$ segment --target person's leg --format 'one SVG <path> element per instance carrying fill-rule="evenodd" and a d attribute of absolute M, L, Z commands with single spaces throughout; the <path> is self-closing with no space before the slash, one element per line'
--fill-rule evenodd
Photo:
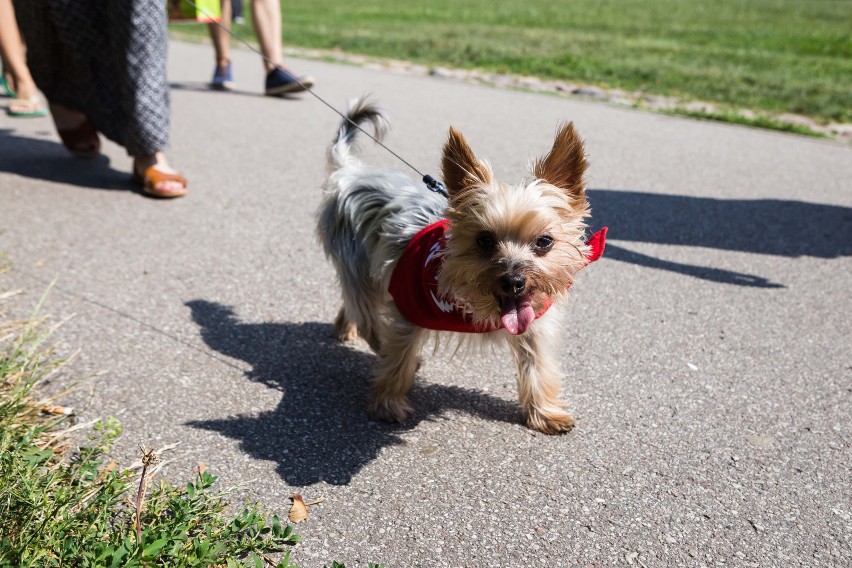
<path fill-rule="evenodd" d="M 283 68 L 281 9 L 279 0 L 252 0 L 252 18 L 254 29 L 259 41 L 261 51 L 265 57 L 263 64 L 267 73 L 271 72 L 276 66 Z"/>
<path fill-rule="evenodd" d="M 24 43 L 18 28 L 12 0 L 0 0 L 0 56 L 3 60 L 4 66 L 12 81 L 10 85 L 20 103 L 13 103 L 9 105 L 9 112 L 30 112 L 38 109 L 24 108 L 24 103 L 35 104 L 41 104 L 36 98 L 37 88 L 27 66 Z"/>
<path fill-rule="evenodd" d="M 270 96 L 277 96 L 301 92 L 311 87 L 315 81 L 309 76 L 296 76 L 288 70 L 283 61 L 281 8 L 279 0 L 252 0 L 252 15 L 255 32 L 258 37 L 262 53 L 265 57 L 263 63 L 267 74 L 265 88 L 265 95 Z"/>
<path fill-rule="evenodd" d="M 212 23 L 208 24 L 208 28 L 215 52 L 216 65 L 220 67 L 225 67 L 230 60 L 231 55 L 229 30 L 231 25 L 232 13 L 231 0 L 223 0 L 221 3 L 221 20 L 220 24 Z"/>
<path fill-rule="evenodd" d="M 122 0 L 116 7 L 114 26 L 118 28 L 124 26 L 126 30 L 126 40 L 121 47 L 134 57 L 126 58 L 127 64 L 116 71 L 124 93 L 122 104 L 127 114 L 127 123 L 124 138 L 124 146 L 133 158 L 133 178 L 141 183 L 144 193 L 161 197 L 177 197 L 186 194 L 187 182 L 169 165 L 164 153 L 169 137 L 170 115 L 169 88 L 166 73 L 167 47 L 167 23 L 161 0 Z"/>
<path fill-rule="evenodd" d="M 243 4 L 242 0 L 223 0 L 223 2 L 229 2 L 232 11 L 231 18 L 232 23 L 237 24 L 242 24 L 246 22 L 243 15 Z"/>
<path fill-rule="evenodd" d="M 220 23 L 208 23 L 208 29 L 214 48 L 216 64 L 214 68 L 214 73 L 210 85 L 212 89 L 227 90 L 233 88 L 234 84 L 230 59 L 231 55 L 230 38 L 229 32 L 232 20 L 232 7 L 231 0 L 221 0 L 221 16 Z"/>
<path fill-rule="evenodd" d="M 77 157 L 94 157 L 99 153 L 100 143 L 97 131 L 84 112 L 85 86 L 91 77 L 80 72 L 83 67 L 76 55 L 75 46 L 63 43 L 59 36 L 59 29 L 65 22 L 64 18 L 55 19 L 61 15 L 69 20 L 68 26 L 75 30 L 85 28 L 75 16 L 87 9 L 82 3 L 69 5 L 61 10 L 53 11 L 47 0 L 23 0 L 9 4 L 15 13 L 5 11 L 5 0 L 0 0 L 0 21 L 4 26 L 11 16 L 19 27 L 18 31 L 21 50 L 26 45 L 24 66 L 48 101 L 48 106 L 59 135 L 67 149 Z M 86 44 L 92 44 L 91 37 L 87 36 Z M 4 30 L 4 43 L 8 40 Z"/>

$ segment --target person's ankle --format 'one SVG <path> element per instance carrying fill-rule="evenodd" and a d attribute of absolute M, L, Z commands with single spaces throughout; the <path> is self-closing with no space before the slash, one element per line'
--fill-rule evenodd
<path fill-rule="evenodd" d="M 15 91 L 17 98 L 28 100 L 37 94 L 38 90 L 34 82 L 29 81 L 25 82 L 19 82 Z"/>
<path fill-rule="evenodd" d="M 175 171 L 170 165 L 164 153 L 164 152 L 159 151 L 153 154 L 135 155 L 133 164 L 134 170 L 141 175 L 146 170 L 151 167 L 153 167 L 157 170 L 167 173 L 170 173 Z"/>
<path fill-rule="evenodd" d="M 277 69 L 287 70 L 283 63 L 273 64 L 267 63 L 269 62 L 264 62 L 267 77 L 270 73 L 272 73 Z"/>

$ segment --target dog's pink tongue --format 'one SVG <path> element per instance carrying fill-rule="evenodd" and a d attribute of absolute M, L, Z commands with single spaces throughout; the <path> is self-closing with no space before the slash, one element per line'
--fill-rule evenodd
<path fill-rule="evenodd" d="M 505 329 L 511 334 L 516 335 L 524 333 L 531 323 L 535 318 L 535 312 L 531 304 L 528 296 L 521 296 L 513 298 L 505 298 L 503 302 L 501 313 L 501 321 Z"/>

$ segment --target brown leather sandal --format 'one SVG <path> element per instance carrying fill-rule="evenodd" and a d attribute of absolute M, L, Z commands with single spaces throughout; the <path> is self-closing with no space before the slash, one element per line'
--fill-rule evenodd
<path fill-rule="evenodd" d="M 97 131 L 90 121 L 87 119 L 77 127 L 70 129 L 56 129 L 64 146 L 73 154 L 78 158 L 90 159 L 97 157 L 100 153 L 100 140 Z"/>
<path fill-rule="evenodd" d="M 186 179 L 179 174 L 166 173 L 156 169 L 156 166 L 151 166 L 145 170 L 142 175 L 134 171 L 131 177 L 131 181 L 135 184 L 140 186 L 144 194 L 154 197 L 161 198 L 172 198 L 181 197 L 187 194 L 188 190 L 188 183 Z M 157 184 L 167 181 L 172 181 L 179 182 L 183 186 L 180 190 L 172 191 L 164 191 L 156 188 Z"/>

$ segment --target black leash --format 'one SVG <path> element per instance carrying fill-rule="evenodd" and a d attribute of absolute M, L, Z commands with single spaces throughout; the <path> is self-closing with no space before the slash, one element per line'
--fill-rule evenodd
<path fill-rule="evenodd" d="M 303 84 L 294 76 L 295 81 L 307 92 L 342 118 L 347 121 L 368 137 L 418 174 L 428 189 L 445 197 L 449 197 L 444 184 L 428 174 L 424 174 L 410 163 L 380 141 L 374 136 L 313 91 L 313 89 Z M 280 67 L 269 59 L 263 53 L 237 34 L 217 21 L 209 14 L 202 9 L 192 0 L 184 0 L 221 29 L 225 30 L 229 35 L 260 56 L 265 61 L 272 66 L 280 69 Z"/>

